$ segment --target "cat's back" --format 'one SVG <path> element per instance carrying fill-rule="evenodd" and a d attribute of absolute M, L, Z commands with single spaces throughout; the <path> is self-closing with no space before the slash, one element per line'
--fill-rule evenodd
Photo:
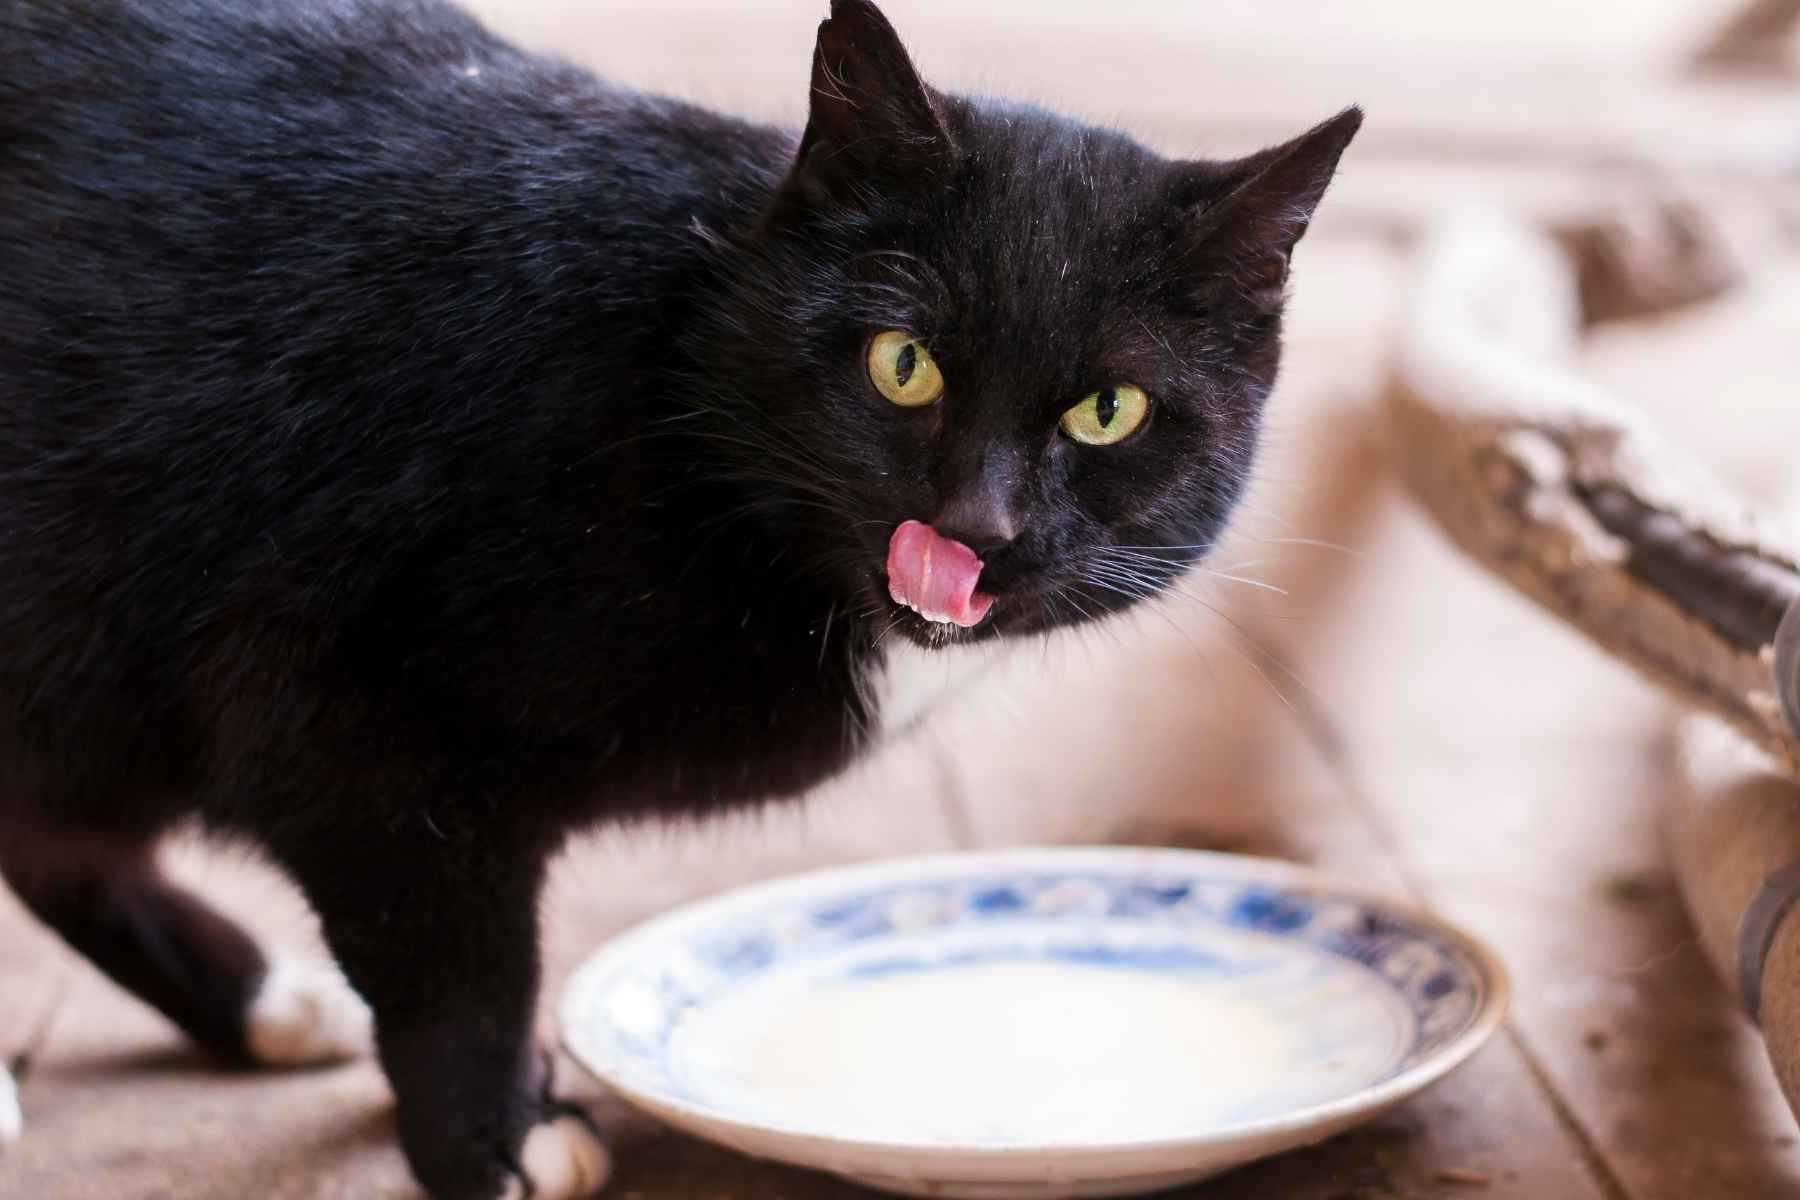
<path fill-rule="evenodd" d="M 547 69 L 544 61 L 515 49 L 450 0 L 5 0 L 0 5 L 0 61 L 7 69 L 0 90 L 9 120 L 26 127 L 49 115 L 80 115 L 73 101 L 111 97 L 141 114 L 176 114 L 203 124 L 209 114 L 195 102 L 209 100 L 226 106 L 252 92 L 264 102 L 264 115 L 279 125 L 283 116 L 267 106 L 283 90 L 296 99 L 354 101 L 362 88 L 400 85 L 417 98 L 454 96 L 453 89 L 433 89 L 432 70 L 442 66 L 472 80 L 468 67 Z M 336 83 L 341 90 L 333 97 L 321 85 Z M 571 70 L 568 78 L 594 80 Z M 230 112 L 241 120 L 255 114 Z M 260 132 L 254 123 L 242 132 Z"/>
<path fill-rule="evenodd" d="M 103 156 L 111 148 L 178 147 L 185 137 L 229 135 L 240 147 L 264 142 L 284 126 L 291 135 L 333 103 L 352 113 L 371 88 L 429 96 L 427 70 L 443 64 L 475 65 L 517 56 L 462 11 L 440 0 L 7 0 L 0 6 L 0 118 L 10 165 L 76 145 Z M 295 113 L 295 105 L 311 106 L 312 114 Z"/>
<path fill-rule="evenodd" d="M 0 0 L 0 532 L 0 687 L 32 691 L 75 662 L 168 675 L 216 630 L 277 625 L 346 630 L 392 593 L 426 605 L 447 603 L 406 564 L 441 559 L 443 545 L 507 547 L 512 564 L 565 552 L 594 521 L 571 496 L 634 493 L 596 446 L 629 432 L 709 251 L 696 230 L 738 220 L 778 178 L 788 135 L 610 85 L 579 69 L 516 50 L 440 0 Z"/>
<path fill-rule="evenodd" d="M 53 325 L 69 311 L 136 306 L 140 331 L 154 332 L 157 285 L 228 287 L 252 254 L 277 267 L 307 233 L 320 243 L 333 232 L 310 210 L 328 187 L 350 206 L 385 172 L 392 202 L 401 204 L 426 174 L 396 170 L 408 157 L 424 167 L 450 130 L 467 123 L 448 89 L 433 86 L 425 67 L 453 59 L 491 60 L 505 51 L 449 6 L 405 0 L 379 4 L 356 0 L 144 0 L 5 0 L 0 3 L 0 248 L 17 267 L 0 312 L 29 310 Z M 18 317 L 0 327 L 0 353 L 17 349 L 27 332 Z"/>
<path fill-rule="evenodd" d="M 0 319 L 0 485 L 67 448 L 226 465 L 232 456 L 194 441 L 230 434 L 246 453 L 261 429 L 267 448 L 319 453 L 291 435 L 296 410 L 323 413 L 351 449 L 377 435 L 367 422 L 448 419 L 452 413 L 501 420 L 488 401 L 545 399 L 569 378 L 628 368 L 704 256 L 695 228 L 727 224 L 773 181 L 785 136 L 680 103 L 612 86 L 582 70 L 517 50 L 443 0 L 0 0 Z M 440 431 L 468 442 L 478 430 Z"/>
<path fill-rule="evenodd" d="M 335 250 L 328 237 L 383 237 L 429 216 L 439 227 L 460 219 L 524 235 L 554 217 L 573 218 L 572 234 L 592 236 L 611 226 L 643 236 L 657 217 L 765 174 L 782 146 L 781 136 L 687 105 L 613 86 L 583 70 L 517 50 L 445 0 L 0 0 L 0 235 L 23 253 L 30 237 L 63 239 L 64 253 L 103 252 L 117 259 L 164 247 L 192 251 L 230 243 L 275 255 L 311 244 Z M 203 254 L 190 267 L 218 265 Z"/>

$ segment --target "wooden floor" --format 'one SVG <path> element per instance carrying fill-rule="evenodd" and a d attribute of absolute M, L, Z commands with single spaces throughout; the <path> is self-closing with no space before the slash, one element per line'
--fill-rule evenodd
<path fill-rule="evenodd" d="M 1390 481 L 1378 433 L 1383 357 L 1407 298 L 1407 233 L 1454 196 L 1481 195 L 1552 209 L 1615 192 L 1620 175 L 1583 157 L 1593 145 L 1631 144 L 1633 115 L 1611 110 L 1556 123 L 1492 103 L 1563 149 L 1529 161 L 1445 162 L 1394 141 L 1344 172 L 1344 213 L 1323 222 L 1296 260 L 1293 334 L 1266 465 L 1234 544 L 1216 564 L 1285 588 L 1285 595 L 1207 577 L 1153 614 L 1066 643 L 1001 658 L 950 698 L 920 733 L 806 803 L 700 829 L 615 831 L 584 840 L 558 867 L 546 916 L 553 988 L 581 955 L 610 933 L 683 897 L 807 865 L 924 849 L 1037 841 L 1158 841 L 1290 856 L 1419 897 L 1492 941 L 1513 971 L 1518 996 L 1506 1031 L 1465 1068 L 1426 1095 L 1356 1133 L 1180 1193 L 1195 1200 L 1752 1200 L 1800 1194 L 1800 1146 L 1755 1034 L 1708 970 L 1670 883 L 1658 820 L 1670 773 L 1666 709 L 1649 690 L 1457 557 Z M 0 1157 L 3 1200 L 286 1200 L 417 1196 L 393 1147 L 386 1089 L 372 1064 L 281 1076 L 220 1071 L 41 931 L 0 891 L 0 1056 L 30 1050 L 26 1139 Z M 1596 335 L 1584 366 L 1634 397 L 1751 493 L 1783 482 L 1800 438 L 1800 257 L 1769 256 L 1754 286 L 1704 311 Z M 707 83 L 783 111 L 779 91 L 803 65 L 815 4 L 782 3 L 721 33 L 725 4 L 688 0 L 655 25 L 623 6 L 489 2 L 504 24 L 545 42 L 562 27 L 591 60 L 653 76 L 657 53 L 721 65 Z M 827 1178 L 744 1160 L 635 1120 L 564 1062 L 566 1090 L 595 1106 L 620 1150 L 614 1195 L 634 1200 L 824 1200 L 865 1194 Z M 1222 81 L 1192 83 L 1197 111 L 1231 110 L 1231 120 L 1184 131 L 1168 96 L 1118 108 L 1170 141 L 1239 137 L 1358 84 L 1385 95 L 1426 88 L 1346 70 L 1245 96 L 1241 63 Z M 272 940 L 319 949 L 295 893 L 244 852 L 179 845 L 172 866 Z M 1787 102 L 1779 89 L 1652 84 L 1649 68 L 1606 63 L 1594 88 L 1655 97 L 1673 143 L 1700 146 L 1708 125 L 1746 130 Z M 1515 108 L 1569 113 L 1579 71 L 1545 84 L 1544 55 L 1573 55 L 1540 3 L 1506 5 L 1510 25 L 1469 35 L 1517 46 L 1483 78 L 1536 81 Z M 1648 60 L 1705 24 L 1706 4 L 1640 5 L 1635 26 L 1603 4 L 1596 18 Z M 1195 49 L 1209 37 L 1310 63 L 1330 57 L 1318 46 L 1286 51 L 1235 4 L 1154 42 Z M 919 2 L 915 28 L 967 37 L 938 61 L 980 65 L 981 31 L 953 5 Z M 1411 110 L 1413 135 L 1497 125 L 1473 101 Z M 1072 2 L 1035 7 L 1050 62 L 1095 9 Z M 1686 181 L 1732 198 L 1756 191 L 1736 168 L 1701 165 Z M 1130 718 L 1131 752 L 1109 751 L 1088 733 L 1096 710 Z M 1439 28 L 1420 62 L 1458 62 L 1472 51 Z M 1111 5 L 1145 26 L 1177 6 Z M 983 9 L 991 31 L 1020 4 Z"/>

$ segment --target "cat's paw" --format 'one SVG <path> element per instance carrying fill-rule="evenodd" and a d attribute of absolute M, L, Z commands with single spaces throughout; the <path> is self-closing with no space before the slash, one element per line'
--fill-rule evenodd
<path fill-rule="evenodd" d="M 324 966 L 278 957 L 272 959 L 264 979 L 245 1016 L 245 1042 L 255 1061 L 273 1067 L 322 1065 L 351 1059 L 365 1053 L 371 1044 L 371 1021 L 368 1009 L 337 972 Z"/>
<path fill-rule="evenodd" d="M 597 1133 L 583 1117 L 565 1112 L 533 1127 L 522 1142 L 518 1160 L 519 1178 L 512 1179 L 501 1200 L 577 1200 L 594 1195 L 604 1186 L 611 1173 L 611 1156 Z"/>
<path fill-rule="evenodd" d="M 0 1066 L 0 1150 L 21 1136 L 23 1128 L 23 1115 L 14 1079 L 5 1066 Z"/>

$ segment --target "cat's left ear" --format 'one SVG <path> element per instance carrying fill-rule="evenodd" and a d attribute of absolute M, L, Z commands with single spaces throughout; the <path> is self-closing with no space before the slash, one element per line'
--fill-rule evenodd
<path fill-rule="evenodd" d="M 1226 281 L 1260 313 L 1274 313 L 1281 309 L 1290 258 L 1334 174 L 1340 158 L 1362 124 L 1362 109 L 1351 107 L 1291 141 L 1227 164 L 1197 163 L 1184 165 L 1177 183 L 1177 202 L 1185 212 L 1179 237 L 1188 262 L 1203 276 Z"/>
<path fill-rule="evenodd" d="M 789 182 L 808 202 L 855 202 L 858 193 L 931 184 L 954 157 L 955 143 L 944 117 L 943 98 L 923 82 L 893 27 L 870 0 L 833 0 L 830 17 L 820 24 L 813 60 L 809 119 Z"/>

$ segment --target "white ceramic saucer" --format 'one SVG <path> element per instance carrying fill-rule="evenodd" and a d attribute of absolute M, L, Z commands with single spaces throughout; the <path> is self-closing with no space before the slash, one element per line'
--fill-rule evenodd
<path fill-rule="evenodd" d="M 1408 906 L 1276 860 L 1162 849 L 1063 848 L 946 855 L 817 872 L 746 888 L 690 905 L 639 927 L 597 952 L 572 978 L 560 1011 L 570 1052 L 624 1098 L 675 1126 L 756 1156 L 823 1169 L 890 1192 L 976 1199 L 1110 1196 L 1167 1188 L 1342 1131 L 1427 1086 L 1467 1058 L 1501 1022 L 1508 986 L 1496 958 L 1468 936 Z"/>

